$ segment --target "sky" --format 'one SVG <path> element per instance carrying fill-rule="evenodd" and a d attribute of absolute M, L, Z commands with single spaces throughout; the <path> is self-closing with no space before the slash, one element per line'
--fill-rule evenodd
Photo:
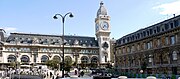
<path fill-rule="evenodd" d="M 11 33 L 17 32 L 20 33 L 42 34 L 55 35 L 62 35 L 62 20 L 61 18 L 57 19 L 53 19 L 53 16 L 58 13 L 59 14 L 64 15 L 69 12 L 72 12 L 74 16 L 75 17 L 71 18 L 67 16 L 65 19 L 65 35 L 87 36 L 94 37 L 95 37 L 95 20 L 100 4 L 101 1 L 103 1 L 104 5 L 108 12 L 108 14 L 111 18 L 110 22 L 111 28 L 111 33 L 110 38 L 113 38 L 118 39 L 130 33 L 132 33 L 142 28 L 144 28 L 152 25 L 167 19 L 173 17 L 173 14 L 178 15 L 180 14 L 180 0 L 0 0 L 0 28 L 5 30 L 7 36 Z"/>

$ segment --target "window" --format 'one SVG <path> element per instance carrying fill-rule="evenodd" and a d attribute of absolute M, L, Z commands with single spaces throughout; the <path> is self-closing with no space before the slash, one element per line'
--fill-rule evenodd
<path fill-rule="evenodd" d="M 169 29 L 169 25 L 167 24 L 165 24 L 165 30 L 168 30 Z"/>
<path fill-rule="evenodd" d="M 157 32 L 160 32 L 160 27 L 157 27 Z"/>
<path fill-rule="evenodd" d="M 175 38 L 176 37 L 172 36 L 171 35 L 170 42 L 171 45 L 175 44 Z"/>
<path fill-rule="evenodd" d="M 140 37 L 140 34 L 138 32 L 137 36 L 139 40 Z"/>
<path fill-rule="evenodd" d="M 149 55 L 149 62 L 151 63 L 153 60 L 152 55 Z"/>
<path fill-rule="evenodd" d="M 157 46 L 160 46 L 160 39 L 157 39 Z"/>
<path fill-rule="evenodd" d="M 168 37 L 165 37 L 165 42 L 167 46 L 169 42 L 167 41 L 169 41 Z"/>
<path fill-rule="evenodd" d="M 150 36 L 152 33 L 152 29 L 148 30 L 150 31 Z"/>
<path fill-rule="evenodd" d="M 130 52 L 130 47 L 128 45 L 127 50 L 127 52 L 130 53 L 131 51 Z"/>
<path fill-rule="evenodd" d="M 126 52 L 124 47 L 123 49 L 123 53 L 125 53 Z"/>
<path fill-rule="evenodd" d="M 131 53 L 135 51 L 134 44 L 131 48 Z"/>
<path fill-rule="evenodd" d="M 143 32 L 143 36 L 145 37 L 146 36 L 146 32 L 144 30 Z"/>
<path fill-rule="evenodd" d="M 143 43 L 144 47 L 145 50 L 146 48 L 146 43 Z"/>
<path fill-rule="evenodd" d="M 161 29 L 162 33 L 164 30 L 164 26 L 162 26 Z"/>
<path fill-rule="evenodd" d="M 171 28 L 173 28 L 173 23 L 170 23 Z"/>
<path fill-rule="evenodd" d="M 147 32 L 147 36 L 149 36 L 150 35 L 148 30 Z"/>
<path fill-rule="evenodd" d="M 105 62 L 107 62 L 107 56 L 105 56 Z"/>
<path fill-rule="evenodd" d="M 150 49 L 151 48 L 150 43 L 149 41 L 147 44 L 147 49 Z"/>
<path fill-rule="evenodd" d="M 173 56 L 173 60 L 177 60 L 177 52 L 175 51 L 173 51 L 172 58 Z"/>
<path fill-rule="evenodd" d="M 178 20 L 175 20 L 174 22 L 174 26 L 177 27 L 179 24 Z"/>
<path fill-rule="evenodd" d="M 137 45 L 137 50 L 140 50 L 140 44 Z"/>
<path fill-rule="evenodd" d="M 156 32 L 156 30 L 154 30 L 154 35 Z"/>
<path fill-rule="evenodd" d="M 121 49 L 119 49 L 118 52 L 118 54 L 121 54 Z"/>

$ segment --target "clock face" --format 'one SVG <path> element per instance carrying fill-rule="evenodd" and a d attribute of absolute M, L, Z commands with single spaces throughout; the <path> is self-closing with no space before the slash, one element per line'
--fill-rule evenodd
<path fill-rule="evenodd" d="M 102 21 L 102 28 L 103 30 L 107 30 L 109 28 L 109 24 L 108 23 L 104 21 L 103 23 Z"/>
<path fill-rule="evenodd" d="M 100 30 L 99 29 L 99 25 L 97 23 L 96 25 L 96 31 Z"/>

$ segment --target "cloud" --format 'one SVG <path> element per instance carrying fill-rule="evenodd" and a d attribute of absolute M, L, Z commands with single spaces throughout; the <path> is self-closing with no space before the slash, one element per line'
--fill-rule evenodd
<path fill-rule="evenodd" d="M 2 27 L 4 28 L 0 28 L 0 29 L 4 29 L 7 34 L 11 33 L 12 32 L 16 32 L 17 28 L 9 27 Z"/>
<path fill-rule="evenodd" d="M 159 13 L 163 15 L 167 15 L 171 14 L 169 15 L 174 14 L 180 14 L 180 0 L 177 0 L 177 1 L 169 3 L 163 4 L 153 7 L 153 9 L 160 10 Z"/>

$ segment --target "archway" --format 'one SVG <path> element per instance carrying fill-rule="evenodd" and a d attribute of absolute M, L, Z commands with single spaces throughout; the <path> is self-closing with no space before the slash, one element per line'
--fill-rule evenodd
<path fill-rule="evenodd" d="M 15 62 L 17 59 L 15 55 L 9 55 L 7 59 L 9 63 L 10 62 Z"/>
<path fill-rule="evenodd" d="M 88 61 L 88 57 L 84 56 L 82 56 L 81 59 L 81 63 L 86 63 L 87 65 Z"/>
<path fill-rule="evenodd" d="M 65 56 L 65 57 L 64 61 L 66 65 L 68 65 L 72 64 L 72 58 L 69 56 Z"/>
<path fill-rule="evenodd" d="M 47 55 L 43 55 L 41 58 L 41 62 L 45 62 L 49 60 L 49 57 Z"/>
<path fill-rule="evenodd" d="M 56 54 L 53 58 L 53 60 L 57 60 L 57 61 L 61 62 L 61 58 L 57 55 Z"/>
<path fill-rule="evenodd" d="M 92 68 L 96 68 L 98 65 L 98 58 L 95 56 L 91 58 L 91 66 Z"/>
<path fill-rule="evenodd" d="M 21 62 L 29 62 L 30 61 L 29 56 L 25 55 L 22 55 L 21 60 Z"/>

